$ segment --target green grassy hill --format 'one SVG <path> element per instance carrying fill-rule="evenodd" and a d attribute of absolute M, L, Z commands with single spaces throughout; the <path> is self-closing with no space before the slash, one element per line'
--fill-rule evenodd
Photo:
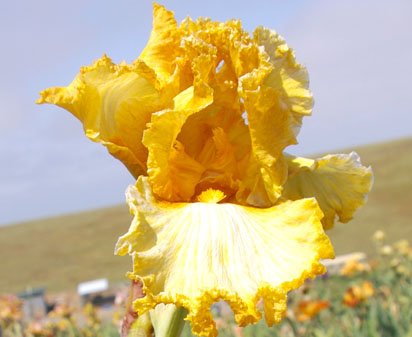
<path fill-rule="evenodd" d="M 69 290 L 74 292 L 78 283 L 96 278 L 105 277 L 112 281 L 124 280 L 124 276 L 131 264 L 128 257 L 113 256 L 114 246 L 118 237 L 127 231 L 131 218 L 126 205 L 110 208 L 46 219 L 0 228 L 0 293 L 21 291 L 28 287 L 46 286 L 48 290 L 53 291 Z"/>
<path fill-rule="evenodd" d="M 0 293 L 20 291 L 28 287 L 46 286 L 49 291 L 69 290 L 74 291 L 77 283 L 95 278 L 106 277 L 111 281 L 125 280 L 124 275 L 131 266 L 131 258 L 113 256 L 113 250 L 117 237 L 127 231 L 131 218 L 125 205 L 110 208 L 41 220 L 0 228 Z M 375 183 L 367 205 L 356 214 L 354 220 L 347 224 L 339 224 L 329 232 L 338 254 L 356 251 L 373 252 L 370 238 L 376 229 L 383 229 L 387 234 L 389 242 L 404 238 L 412 239 L 412 138 L 357 148 L 356 149 L 362 159 L 363 164 L 372 166 L 375 174 Z"/>

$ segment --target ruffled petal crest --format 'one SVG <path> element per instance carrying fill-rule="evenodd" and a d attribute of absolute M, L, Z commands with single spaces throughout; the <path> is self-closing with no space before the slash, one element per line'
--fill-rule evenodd
<path fill-rule="evenodd" d="M 172 303 L 186 308 L 195 334 L 205 336 L 216 336 L 217 332 L 209 308 L 216 301 L 225 300 L 232 306 L 237 323 L 242 326 L 257 322 L 262 316 L 256 305 L 259 300 L 263 299 L 266 322 L 270 325 L 280 321 L 286 310 L 287 292 L 301 285 L 306 278 L 311 278 L 326 271 L 318 259 L 333 257 L 333 248 L 321 225 L 322 214 L 314 198 L 290 201 L 265 209 L 241 206 L 236 204 L 196 203 L 173 203 L 156 200 L 146 178 L 140 177 L 136 185 L 128 188 L 127 196 L 131 211 L 135 216 L 134 223 L 127 234 L 119 239 L 116 252 L 122 255 L 128 253 L 133 256 L 134 268 L 129 277 L 143 281 L 146 297 L 134 301 L 134 307 L 140 315 L 161 303 Z M 140 247 L 135 244 L 139 241 L 143 243 Z"/>
<path fill-rule="evenodd" d="M 243 30 L 240 21 L 236 20 L 221 23 L 201 18 L 195 21 L 188 18 L 178 25 L 172 12 L 160 5 L 154 3 L 153 16 L 153 30 L 147 45 L 137 60 L 131 65 L 115 65 L 106 56 L 89 67 L 84 67 L 72 84 L 64 88 L 51 88 L 42 93 L 39 102 L 53 103 L 67 109 L 80 119 L 89 138 L 106 146 L 111 153 L 125 164 L 135 177 L 148 173 L 156 196 L 171 201 L 190 201 L 205 189 L 220 186 L 231 199 L 239 203 L 262 207 L 274 205 L 282 193 L 282 187 L 287 177 L 287 168 L 282 152 L 286 146 L 294 143 L 301 117 L 310 112 L 311 95 L 307 90 L 307 80 L 305 69 L 297 64 L 293 54 L 280 37 L 268 30 L 257 29 L 253 38 Z M 229 156 L 227 162 L 222 162 L 223 154 Z M 205 159 L 214 161 L 205 164 Z M 161 129 L 166 132 L 156 134 Z"/>
<path fill-rule="evenodd" d="M 303 116 L 310 115 L 313 103 L 311 94 L 308 88 L 308 76 L 305 68 L 296 62 L 293 52 L 279 35 L 272 31 L 259 27 L 254 34 L 254 44 L 263 48 L 263 52 L 256 54 L 258 67 L 251 72 L 246 74 L 240 79 L 239 94 L 244 101 L 252 144 L 253 154 L 247 177 L 242 183 L 237 199 L 256 206 L 268 206 L 273 205 L 282 193 L 282 187 L 287 177 L 287 168 L 282 154 L 285 147 L 296 143 L 296 137 L 300 128 Z"/>
<path fill-rule="evenodd" d="M 269 57 L 269 61 L 273 66 L 273 70 L 267 78 L 265 84 L 274 89 L 279 99 L 281 108 L 288 111 L 289 115 L 289 123 L 295 137 L 295 139 L 285 139 L 287 145 L 296 143 L 296 136 L 298 135 L 302 122 L 302 117 L 311 115 L 313 106 L 313 96 L 309 89 L 309 77 L 306 68 L 297 62 L 293 51 L 286 43 L 282 37 L 275 32 L 267 28 L 259 27 L 254 31 L 254 37 L 259 45 L 263 46 Z"/>
<path fill-rule="evenodd" d="M 87 137 L 96 142 L 102 143 L 114 157 L 122 161 L 135 177 L 145 173 L 146 169 L 147 151 L 141 142 L 143 131 L 153 111 L 159 110 L 162 105 L 162 99 L 156 87 L 156 75 L 142 62 L 137 62 L 133 65 L 115 65 L 106 55 L 90 66 L 83 67 L 73 82 L 68 87 L 55 87 L 44 90 L 37 103 L 49 103 L 57 105 L 69 111 L 82 122 Z"/>
<path fill-rule="evenodd" d="M 359 156 L 354 152 L 348 155 L 344 154 L 328 155 L 315 160 L 304 158 L 296 157 L 288 155 L 289 176 L 284 188 L 282 196 L 289 200 L 297 200 L 302 198 L 313 197 L 317 200 L 325 216 L 322 220 L 323 225 L 325 229 L 332 228 L 336 218 L 341 222 L 345 223 L 351 220 L 355 211 L 366 202 L 367 195 L 371 189 L 373 182 L 373 176 L 371 168 L 362 166 Z"/>
<path fill-rule="evenodd" d="M 302 116 L 310 114 L 312 101 L 311 93 L 307 90 L 308 82 L 306 70 L 295 61 L 293 53 L 276 33 L 262 28 L 257 29 L 253 38 L 243 30 L 240 21 L 232 20 L 223 24 L 202 18 L 195 21 L 188 18 L 178 26 L 172 13 L 161 6 L 155 5 L 153 31 L 147 46 L 139 58 L 154 68 L 161 79 L 163 75 L 169 77 L 169 83 L 163 88 L 166 95 L 171 96 L 174 91 L 178 96 L 192 86 L 199 92 L 204 89 L 213 91 L 213 101 L 205 108 L 194 111 L 186 118 L 175 138 L 184 149 L 188 170 L 193 172 L 194 161 L 199 161 L 214 139 L 216 130 L 222 130 L 227 140 L 227 149 L 231 149 L 236 162 L 226 174 L 205 168 L 202 173 L 200 167 L 190 179 L 185 178 L 193 187 L 182 187 L 186 189 L 183 200 L 181 191 L 160 191 L 154 186 L 155 194 L 165 199 L 173 201 L 186 201 L 204 188 L 210 187 L 217 181 L 226 181 L 225 192 L 235 196 L 236 202 L 262 207 L 274 205 L 282 193 L 282 187 L 287 177 L 287 167 L 282 153 L 285 147 L 296 142 L 297 131 L 301 123 Z M 153 167 L 153 172 L 171 172 L 172 167 Z M 247 123 L 241 116 L 247 111 Z M 204 186 L 206 181 L 211 182 L 211 186 Z M 165 186 L 164 181 L 159 180 L 158 184 Z M 152 183 L 156 180 L 149 174 Z M 167 51 L 173 48 L 173 54 Z M 153 165 L 160 162 L 151 161 Z"/>
<path fill-rule="evenodd" d="M 150 68 L 154 69 L 158 77 L 163 83 L 167 83 L 169 77 L 173 74 L 176 65 L 175 61 L 179 54 L 181 33 L 177 28 L 177 23 L 172 12 L 166 9 L 166 8 L 154 2 L 153 7 L 153 26 L 151 35 L 147 44 L 139 57 L 139 59 L 146 63 Z"/>

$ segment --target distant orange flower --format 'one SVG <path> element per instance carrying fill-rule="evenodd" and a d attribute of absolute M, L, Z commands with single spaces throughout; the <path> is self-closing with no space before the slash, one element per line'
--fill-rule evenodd
<path fill-rule="evenodd" d="M 368 264 L 360 262 L 359 260 L 355 259 L 354 260 L 350 260 L 344 265 L 340 271 L 340 274 L 344 276 L 350 276 L 358 272 L 363 272 L 368 271 L 370 270 L 370 266 Z"/>
<path fill-rule="evenodd" d="M 319 300 L 302 300 L 304 301 L 300 301 L 298 305 L 295 309 L 295 313 L 296 319 L 300 322 L 301 322 L 313 319 L 319 312 L 329 307 L 330 305 L 331 304 L 327 301 Z"/>
<path fill-rule="evenodd" d="M 366 300 L 374 295 L 375 291 L 374 287 L 372 283 L 368 281 L 364 281 L 362 285 L 356 285 L 349 288 L 347 290 L 344 295 L 343 299 L 343 303 L 348 306 L 353 308 L 357 306 L 361 303 L 366 301 Z"/>

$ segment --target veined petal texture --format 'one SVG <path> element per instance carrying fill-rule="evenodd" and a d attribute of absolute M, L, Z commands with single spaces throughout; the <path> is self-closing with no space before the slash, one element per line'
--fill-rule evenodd
<path fill-rule="evenodd" d="M 130 278 L 142 280 L 146 296 L 133 302 L 136 311 L 141 314 L 153 308 L 159 303 L 172 303 L 186 308 L 195 334 L 205 336 L 216 336 L 217 332 L 210 311 L 210 305 L 221 299 L 227 301 L 233 309 L 236 320 L 241 326 L 258 321 L 262 317 L 256 303 L 263 298 L 266 322 L 270 325 L 280 321 L 286 310 L 287 292 L 300 286 L 304 281 L 326 271 L 318 259 L 333 258 L 333 248 L 321 225 L 322 212 L 313 198 L 287 202 L 265 209 L 237 205 L 200 202 L 194 203 L 180 203 L 160 202 L 153 197 L 147 178 L 141 177 L 135 186 L 128 187 L 127 197 L 132 212 L 135 216 L 134 223 L 129 232 L 119 239 L 116 250 L 121 255 L 128 253 L 133 256 L 134 266 Z"/>

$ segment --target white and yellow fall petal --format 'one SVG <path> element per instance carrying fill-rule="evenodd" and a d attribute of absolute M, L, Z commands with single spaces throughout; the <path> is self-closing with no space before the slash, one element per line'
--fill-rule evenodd
<path fill-rule="evenodd" d="M 68 87 L 55 87 L 47 89 L 42 92 L 38 103 L 48 103 L 57 105 L 69 111 L 82 122 L 86 136 L 92 140 L 103 144 L 113 156 L 123 162 L 132 174 L 136 177 L 146 172 L 147 149 L 140 143 L 146 124 L 150 119 L 151 113 L 162 109 L 162 100 L 156 86 L 155 74 L 143 62 L 136 62 L 132 67 L 124 64 L 118 65 L 114 64 L 106 55 L 90 66 L 83 67 L 78 75 Z"/>
<path fill-rule="evenodd" d="M 279 322 L 284 315 L 286 308 L 287 292 L 300 286 L 304 281 L 326 271 L 318 260 L 333 257 L 333 248 L 321 225 L 322 212 L 313 198 L 286 202 L 266 209 L 247 207 L 226 203 L 215 203 L 223 196 L 210 190 L 202 195 L 202 202 L 192 203 L 174 203 L 157 201 L 152 193 L 147 178 L 140 177 L 135 186 L 128 187 L 127 195 L 131 211 L 138 219 L 129 233 L 119 239 L 117 250 L 120 254 L 128 253 L 133 256 L 134 268 L 129 277 L 143 281 L 146 297 L 134 301 L 134 307 L 140 315 L 161 303 L 172 303 L 188 309 L 187 319 L 191 321 L 193 334 L 204 336 L 217 336 L 217 331 L 210 312 L 210 306 L 216 301 L 225 300 L 232 306 L 237 323 L 242 326 L 259 321 L 262 314 L 255 304 L 263 298 L 266 322 L 270 325 Z M 135 240 L 145 241 L 143 248 L 136 247 Z M 148 245 L 146 237 L 154 237 Z"/>
<path fill-rule="evenodd" d="M 361 164 L 359 156 L 354 152 L 348 154 L 343 154 L 328 155 L 315 160 L 287 155 L 289 171 L 289 178 L 284 186 L 283 197 L 290 200 L 297 200 L 303 198 L 314 197 L 318 202 L 320 207 L 325 215 L 322 221 L 324 228 L 328 229 L 332 227 L 336 219 L 344 223 L 352 219 L 354 212 L 367 201 L 367 195 L 371 189 L 373 182 L 373 174 L 370 167 L 366 167 Z"/>

